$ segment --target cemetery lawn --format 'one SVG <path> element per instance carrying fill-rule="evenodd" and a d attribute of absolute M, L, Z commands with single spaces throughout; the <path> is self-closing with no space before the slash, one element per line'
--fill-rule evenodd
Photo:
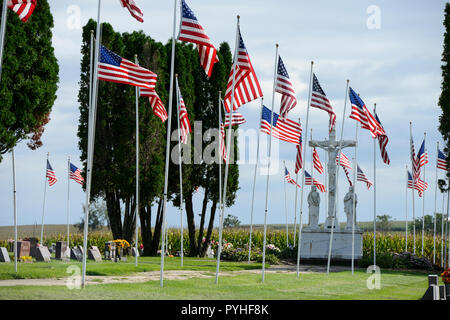
<path fill-rule="evenodd" d="M 85 289 L 77 289 L 69 290 L 65 285 L 53 286 L 12 286 L 6 287 L 0 286 L 0 300 L 16 299 L 21 300 L 76 300 L 80 299 L 97 300 L 156 300 L 160 299 L 169 300 L 224 300 L 312 300 L 417 300 L 422 297 L 428 287 L 427 273 L 381 270 L 381 290 L 371 290 L 367 288 L 366 282 L 370 275 L 361 269 L 356 270 L 353 276 L 350 271 L 333 272 L 328 275 L 324 273 L 302 273 L 299 280 L 294 272 L 288 273 L 266 273 L 265 282 L 261 284 L 261 270 L 253 270 L 241 271 L 249 267 L 245 262 L 240 270 L 238 266 L 227 266 L 225 262 L 221 263 L 221 269 L 224 273 L 219 277 L 219 284 L 215 286 L 215 271 L 208 267 L 202 267 L 200 262 L 195 261 L 193 268 L 204 268 L 207 277 L 178 280 L 164 279 L 164 288 L 160 288 L 159 279 L 138 283 L 88 284 Z M 165 264 L 167 269 L 176 267 L 169 262 Z M 210 260 L 204 263 L 214 265 L 214 261 Z M 232 270 L 243 272 L 225 272 L 225 269 Z M 127 269 L 135 268 L 128 264 Z"/>
<path fill-rule="evenodd" d="M 52 259 L 49 263 L 44 262 L 22 263 L 18 262 L 18 272 L 16 273 L 14 269 L 14 262 L 12 258 L 10 263 L 0 263 L 0 280 L 17 279 L 45 279 L 52 278 L 59 279 L 68 277 L 67 268 L 70 266 L 78 266 L 81 271 L 82 263 L 74 260 L 67 262 Z M 86 268 L 86 275 L 99 276 L 129 275 L 141 272 L 160 271 L 160 257 L 139 257 L 137 268 L 135 265 L 135 257 L 128 257 L 128 261 L 122 261 L 117 263 L 110 261 L 94 262 L 87 259 Z M 211 272 L 215 272 L 216 268 L 216 259 L 196 258 L 184 257 L 184 265 L 182 269 L 180 266 L 180 258 L 166 258 L 164 261 L 164 270 L 187 270 Z M 255 269 L 261 269 L 262 265 L 258 263 L 251 264 L 235 262 L 224 262 L 222 261 L 220 265 L 222 271 L 233 271 Z"/>

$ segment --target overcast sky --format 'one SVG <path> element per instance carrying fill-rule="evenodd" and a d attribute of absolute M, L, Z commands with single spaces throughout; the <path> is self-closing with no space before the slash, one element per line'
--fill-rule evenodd
<path fill-rule="evenodd" d="M 263 91 L 265 104 L 270 107 L 272 103 L 272 95 L 275 43 L 279 43 L 279 51 L 296 90 L 298 105 L 289 113 L 292 119 L 301 118 L 305 127 L 310 63 L 314 59 L 314 70 L 337 115 L 338 137 L 342 124 L 346 79 L 370 109 L 377 103 L 377 112 L 390 139 L 387 149 L 391 160 L 390 167 L 382 163 L 378 146 L 376 146 L 377 172 L 377 214 L 387 214 L 398 220 L 405 220 L 405 164 L 410 166 L 409 121 L 413 122 L 413 138 L 418 151 L 425 132 L 430 163 L 426 168 L 426 180 L 430 186 L 425 195 L 425 214 L 434 212 L 436 143 L 444 144 L 437 129 L 440 109 L 437 105 L 440 92 L 441 74 L 440 68 L 444 28 L 443 22 L 445 1 L 349 1 L 228 0 L 189 0 L 188 3 L 216 46 L 225 41 L 229 42 L 233 50 L 237 14 L 241 15 L 241 33 Z M 79 112 L 77 98 L 79 86 L 81 53 L 81 28 L 89 19 L 97 17 L 97 2 L 90 0 L 49 0 L 55 24 L 53 31 L 53 44 L 60 68 L 60 83 L 50 121 L 42 138 L 44 146 L 35 151 L 28 150 L 25 140 L 16 147 L 18 224 L 41 224 L 43 203 L 46 153 L 50 152 L 50 161 L 59 180 L 53 187 L 48 187 L 45 211 L 45 224 L 66 224 L 67 202 L 67 156 L 77 166 L 82 167 L 77 135 Z M 117 0 L 103 0 L 102 5 L 102 20 L 111 23 L 116 31 L 125 32 L 141 30 L 158 41 L 166 43 L 172 35 L 173 1 L 136 0 L 144 12 L 144 23 L 136 22 Z M 285 205 L 283 160 L 294 178 L 295 145 L 279 142 L 278 173 L 270 177 L 268 223 L 285 223 Z M 254 165 L 242 164 L 240 168 L 240 188 L 235 205 L 227 210 L 247 225 L 250 221 L 250 209 Z M 0 186 L 1 211 L 0 225 L 13 225 L 12 169 L 11 154 L 6 154 L 0 165 L 0 172 L 3 182 Z M 367 130 L 359 130 L 358 163 L 369 179 L 374 181 L 373 160 L 373 143 Z M 357 187 L 358 200 L 357 221 L 371 221 L 373 217 L 373 189 L 367 190 L 364 183 L 358 182 Z M 328 116 L 323 110 L 311 109 L 309 123 L 315 139 L 327 138 Z M 79 222 L 85 197 L 81 187 L 72 181 L 70 196 L 71 223 Z M 242 130 L 257 129 L 259 125 L 260 101 L 240 107 L 240 111 L 248 121 L 242 126 Z M 262 224 L 264 220 L 265 176 L 259 175 L 257 180 L 254 222 Z M 339 189 L 338 220 L 345 221 L 342 200 L 349 187 L 341 170 Z M 294 222 L 294 186 L 286 185 L 289 223 Z M 355 139 L 355 121 L 348 118 L 350 108 L 347 104 L 344 139 Z M 167 214 L 169 226 L 178 226 L 179 218 L 178 210 L 169 205 Z M 195 209 L 200 212 L 203 193 L 201 189 L 194 199 Z M 325 197 L 321 195 L 320 224 L 325 220 Z M 422 200 L 416 197 L 416 216 L 422 216 Z M 308 148 L 305 167 L 310 171 L 310 149 Z M 279 111 L 280 95 L 276 93 L 274 109 Z M 348 158 L 354 157 L 354 149 L 345 149 Z M 438 194 L 438 210 L 442 209 L 442 197 Z M 319 150 L 322 162 L 326 163 L 326 154 Z M 325 178 L 315 173 L 315 177 L 324 184 Z M 307 223 L 307 210 L 303 222 Z M 261 136 L 263 144 L 267 136 Z M 409 218 L 412 213 L 409 203 Z"/>

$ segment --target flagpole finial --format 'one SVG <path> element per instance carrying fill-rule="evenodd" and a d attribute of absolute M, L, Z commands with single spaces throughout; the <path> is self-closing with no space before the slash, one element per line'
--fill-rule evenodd
<path fill-rule="evenodd" d="M 237 15 L 237 19 L 239 22 L 240 19 L 240 15 Z"/>
<path fill-rule="evenodd" d="M 314 63 L 314 61 L 311 61 L 311 65 L 315 64 Z"/>
<path fill-rule="evenodd" d="M 279 46 L 278 42 L 277 44 L 276 42 L 276 48 L 280 47 Z"/>

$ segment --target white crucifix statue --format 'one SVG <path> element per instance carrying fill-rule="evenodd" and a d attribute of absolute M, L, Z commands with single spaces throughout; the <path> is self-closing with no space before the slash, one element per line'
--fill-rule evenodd
<path fill-rule="evenodd" d="M 322 149 L 328 152 L 328 215 L 324 225 L 325 230 L 330 231 L 332 226 L 332 220 L 333 216 L 335 217 L 334 230 L 340 230 L 339 223 L 337 218 L 335 205 L 336 189 L 337 182 L 336 178 L 337 168 L 336 159 L 339 152 L 339 147 L 342 151 L 342 149 L 350 147 L 356 147 L 356 141 L 350 140 L 336 141 L 336 135 L 335 128 L 329 133 L 329 139 L 324 141 L 317 141 L 313 140 L 309 141 L 309 147 L 317 147 Z"/>

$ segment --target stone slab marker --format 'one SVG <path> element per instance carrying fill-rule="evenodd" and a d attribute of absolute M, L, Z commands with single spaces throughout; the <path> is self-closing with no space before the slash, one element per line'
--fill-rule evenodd
<path fill-rule="evenodd" d="M 0 262 L 2 262 L 9 263 L 10 261 L 9 255 L 7 249 L 4 247 L 0 247 Z"/>
<path fill-rule="evenodd" d="M 73 247 L 71 250 L 70 258 L 78 261 L 82 261 L 83 256 L 81 252 L 78 247 Z"/>
<path fill-rule="evenodd" d="M 89 250 L 88 248 L 88 259 L 93 260 L 97 262 L 102 262 L 101 254 L 99 250 L 96 246 L 92 246 Z"/>
<path fill-rule="evenodd" d="M 65 241 L 59 241 L 61 242 L 57 242 L 56 245 L 55 258 L 58 259 L 62 259 L 66 257 L 66 255 L 67 245 Z"/>
<path fill-rule="evenodd" d="M 17 255 L 18 259 L 23 256 L 30 256 L 30 242 L 28 241 L 17 241 Z"/>
<path fill-rule="evenodd" d="M 51 260 L 50 252 L 46 246 L 39 246 L 41 247 L 36 247 L 35 256 L 36 261 L 45 262 L 50 262 Z"/>

